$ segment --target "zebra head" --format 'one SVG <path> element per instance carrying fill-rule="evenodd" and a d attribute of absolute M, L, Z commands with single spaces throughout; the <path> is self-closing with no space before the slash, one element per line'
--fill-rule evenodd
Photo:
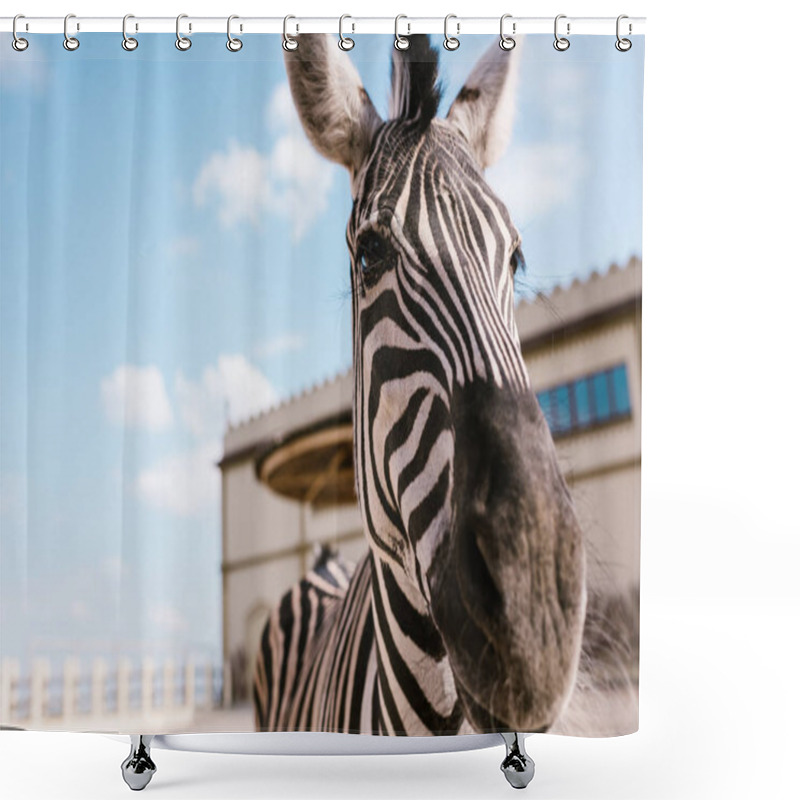
<path fill-rule="evenodd" d="M 326 36 L 304 35 L 286 60 L 292 94 L 307 135 L 320 153 L 350 170 L 353 205 L 346 236 L 350 252 L 355 386 L 354 429 L 357 492 L 375 568 L 373 602 L 388 609 L 375 625 L 379 637 L 395 637 L 395 650 L 379 648 L 379 660 L 407 644 L 407 668 L 426 653 L 451 670 L 443 681 L 474 730 L 543 730 L 550 726 L 567 701 L 577 670 L 585 606 L 583 541 L 570 495 L 559 468 L 550 432 L 530 386 L 514 317 L 514 272 L 523 264 L 519 235 L 505 206 L 485 181 L 482 171 L 502 152 L 511 129 L 513 68 L 517 55 L 492 46 L 474 68 L 444 119 L 439 117 L 438 57 L 425 37 L 413 37 L 408 51 L 394 51 L 389 120 L 381 120 L 348 57 Z M 431 698 L 437 691 L 417 675 L 418 687 Z M 407 630 L 398 624 L 401 592 Z"/>

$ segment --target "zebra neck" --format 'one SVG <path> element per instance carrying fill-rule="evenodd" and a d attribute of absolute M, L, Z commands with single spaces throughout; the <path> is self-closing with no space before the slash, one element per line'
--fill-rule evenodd
<path fill-rule="evenodd" d="M 382 719 L 387 732 L 405 735 L 464 733 L 472 730 L 464 718 L 450 665 L 440 636 L 433 622 L 422 594 L 393 561 L 383 561 L 373 553 L 372 588 L 372 609 L 376 643 L 378 700 Z"/>

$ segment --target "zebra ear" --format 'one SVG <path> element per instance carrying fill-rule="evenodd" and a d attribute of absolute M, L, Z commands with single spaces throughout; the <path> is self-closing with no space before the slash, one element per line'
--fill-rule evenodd
<path fill-rule="evenodd" d="M 515 89 L 521 43 L 518 38 L 516 45 L 510 52 L 492 45 L 474 67 L 448 112 L 447 118 L 467 140 L 481 168 L 487 168 L 501 156 L 508 144 L 512 133 Z"/>
<path fill-rule="evenodd" d="M 367 154 L 372 137 L 381 120 L 361 82 L 348 53 L 340 51 L 331 37 L 321 34 L 302 34 L 297 37 L 298 45 L 293 51 L 285 51 L 285 61 L 293 100 L 306 133 L 314 146 L 325 157 L 343 165 L 354 174 Z"/>

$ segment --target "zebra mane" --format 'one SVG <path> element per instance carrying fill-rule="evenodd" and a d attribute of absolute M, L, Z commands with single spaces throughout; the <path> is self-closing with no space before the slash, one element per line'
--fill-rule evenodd
<path fill-rule="evenodd" d="M 441 88 L 438 78 L 438 53 L 432 48 L 428 35 L 413 35 L 409 37 L 410 45 L 406 50 L 393 49 L 389 118 L 412 121 L 424 129 L 428 127 L 437 112 L 441 96 Z"/>

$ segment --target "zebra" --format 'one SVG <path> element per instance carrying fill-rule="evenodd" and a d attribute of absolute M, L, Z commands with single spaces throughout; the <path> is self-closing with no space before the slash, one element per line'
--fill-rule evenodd
<path fill-rule="evenodd" d="M 253 681 L 256 729 L 274 731 L 323 731 L 411 736 L 503 732 L 509 751 L 503 768 L 509 780 L 525 786 L 533 771 L 517 733 L 547 731 L 567 704 L 577 672 L 586 604 L 584 542 L 570 493 L 560 470 L 551 434 L 530 385 L 514 319 L 514 275 L 524 267 L 520 236 L 505 206 L 485 181 L 483 171 L 501 155 L 509 140 L 518 48 L 506 52 L 494 46 L 480 58 L 444 117 L 437 116 L 441 93 L 437 53 L 426 36 L 412 36 L 408 50 L 393 50 L 389 119 L 380 118 L 351 61 L 327 35 L 303 34 L 285 59 L 291 94 L 307 137 L 322 155 L 349 171 L 353 203 L 346 234 L 351 267 L 356 495 L 370 551 L 353 569 L 332 553 L 324 552 L 304 578 L 285 595 L 265 623 Z"/>

